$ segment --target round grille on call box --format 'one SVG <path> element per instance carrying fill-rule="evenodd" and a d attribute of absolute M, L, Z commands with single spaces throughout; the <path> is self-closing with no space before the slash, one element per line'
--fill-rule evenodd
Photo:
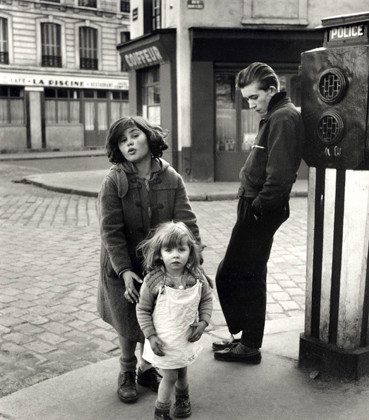
<path fill-rule="evenodd" d="M 318 126 L 318 135 L 320 139 L 324 144 L 328 145 L 332 145 L 337 143 L 341 140 L 343 135 L 344 125 L 342 119 L 339 114 L 333 111 L 330 111 L 323 114 L 319 121 Z"/>
<path fill-rule="evenodd" d="M 326 103 L 331 104 L 336 103 L 341 100 L 346 90 L 347 86 L 346 79 L 344 75 L 340 70 L 336 69 L 328 69 L 324 71 L 320 77 L 318 87 L 318 92 L 320 99 Z"/>

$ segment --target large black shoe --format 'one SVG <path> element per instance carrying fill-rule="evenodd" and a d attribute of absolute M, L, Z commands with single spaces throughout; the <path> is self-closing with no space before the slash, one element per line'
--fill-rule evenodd
<path fill-rule="evenodd" d="M 176 395 L 176 400 L 174 404 L 174 416 L 180 418 L 184 418 L 188 417 L 192 414 L 191 405 L 189 397 L 189 395 Z"/>
<path fill-rule="evenodd" d="M 235 347 L 240 341 L 240 339 L 234 339 L 234 340 L 230 342 L 229 340 L 225 339 L 226 340 L 217 341 L 212 343 L 212 349 L 215 351 L 224 350 L 228 348 Z"/>
<path fill-rule="evenodd" d="M 131 371 L 127 371 L 129 372 L 124 372 L 119 374 L 118 381 L 118 388 L 117 393 L 120 400 L 125 403 L 131 403 L 135 402 L 138 398 L 135 379 L 135 372 Z"/>
<path fill-rule="evenodd" d="M 251 364 L 259 364 L 261 361 L 261 354 L 259 349 L 255 348 L 249 348 L 240 343 L 234 347 L 228 348 L 224 350 L 216 351 L 214 353 L 214 358 L 217 360 L 222 361 L 241 362 Z"/>
<path fill-rule="evenodd" d="M 142 386 L 147 387 L 149 387 L 152 391 L 157 392 L 162 376 L 161 376 L 156 368 L 153 367 L 143 372 L 139 367 L 137 377 L 137 383 Z"/>

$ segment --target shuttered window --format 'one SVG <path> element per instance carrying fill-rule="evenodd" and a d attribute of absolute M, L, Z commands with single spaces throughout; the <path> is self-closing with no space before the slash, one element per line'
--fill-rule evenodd
<path fill-rule="evenodd" d="M 0 64 L 9 64 L 8 39 L 8 20 L 4 18 L 0 18 Z"/>
<path fill-rule="evenodd" d="M 61 46 L 61 27 L 59 24 L 51 23 L 41 23 L 41 52 L 42 56 L 41 58 L 43 67 L 62 67 Z"/>
<path fill-rule="evenodd" d="M 98 68 L 98 61 L 97 38 L 97 30 L 93 28 L 89 27 L 80 27 L 79 32 L 79 40 L 80 44 L 79 48 L 80 52 L 80 69 L 97 70 Z"/>

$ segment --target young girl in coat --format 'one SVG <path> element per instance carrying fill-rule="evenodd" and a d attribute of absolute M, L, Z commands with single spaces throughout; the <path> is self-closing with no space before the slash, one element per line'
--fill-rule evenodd
<path fill-rule="evenodd" d="M 195 216 L 190 205 L 182 178 L 167 162 L 160 158 L 167 147 L 164 130 L 140 117 L 124 117 L 113 123 L 109 130 L 105 146 L 109 161 L 114 164 L 104 179 L 98 198 L 100 229 L 102 243 L 100 260 L 101 272 L 98 288 L 98 310 L 102 319 L 112 325 L 118 334 L 121 353 L 120 362 L 120 371 L 118 379 L 118 396 L 125 404 L 137 401 L 136 376 L 137 359 L 135 355 L 136 343 L 144 343 L 144 337 L 137 322 L 135 306 L 138 301 L 143 274 L 143 259 L 136 252 L 137 245 L 145 239 L 150 230 L 164 222 L 171 221 L 181 221 L 185 223 L 200 244 L 199 232 Z M 157 391 L 161 377 L 157 370 L 142 357 L 137 374 L 137 383 Z"/>
<path fill-rule="evenodd" d="M 210 320 L 212 309 L 212 292 L 204 273 L 199 269 L 200 261 L 200 249 L 189 229 L 182 222 L 174 223 L 169 222 L 159 226 L 152 237 L 143 242 L 138 248 L 142 250 L 145 260 L 145 268 L 149 271 L 144 280 L 140 295 L 140 300 L 136 307 L 138 321 L 146 339 L 146 344 L 144 348 L 143 358 L 162 370 L 163 378 L 159 386 L 154 416 L 154 420 L 163 419 L 172 420 L 169 414 L 171 405 L 170 398 L 174 387 L 176 397 L 173 414 L 177 417 L 187 417 L 191 415 L 191 407 L 189 397 L 189 388 L 187 374 L 187 368 L 197 357 L 202 349 L 199 340 Z"/>

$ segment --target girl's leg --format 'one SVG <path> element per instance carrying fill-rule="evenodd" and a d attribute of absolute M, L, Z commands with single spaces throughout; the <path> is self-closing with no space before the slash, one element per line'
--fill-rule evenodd
<path fill-rule="evenodd" d="M 164 419 L 172 419 L 169 415 L 170 408 L 171 404 L 171 397 L 172 391 L 178 378 L 178 369 L 162 369 L 163 377 L 160 383 L 158 391 L 158 395 L 157 399 L 155 403 L 155 419 L 163 418 Z"/>
<path fill-rule="evenodd" d="M 192 414 L 191 406 L 189 396 L 189 388 L 187 371 L 187 367 L 184 367 L 178 370 L 178 378 L 175 385 L 175 392 L 176 400 L 174 406 L 174 416 L 182 418 L 187 417 Z"/>
<path fill-rule="evenodd" d="M 157 392 L 162 377 L 156 368 L 152 367 L 152 365 L 144 359 L 143 360 L 142 354 L 143 356 L 144 343 L 140 343 L 140 363 L 137 376 L 137 380 L 138 384 L 145 387 L 149 387 L 152 391 Z"/>
<path fill-rule="evenodd" d="M 178 377 L 177 381 L 175 385 L 176 390 L 176 394 L 188 394 L 188 389 L 189 387 L 188 382 L 187 367 L 183 367 L 183 368 L 178 369 Z"/>
<path fill-rule="evenodd" d="M 137 392 L 135 379 L 135 375 L 137 360 L 136 355 L 135 357 L 136 342 L 130 340 L 125 337 L 118 334 L 120 350 L 121 350 L 120 363 L 120 373 L 118 379 L 118 389 L 117 393 L 120 400 L 126 403 L 130 403 L 137 400 Z"/>

